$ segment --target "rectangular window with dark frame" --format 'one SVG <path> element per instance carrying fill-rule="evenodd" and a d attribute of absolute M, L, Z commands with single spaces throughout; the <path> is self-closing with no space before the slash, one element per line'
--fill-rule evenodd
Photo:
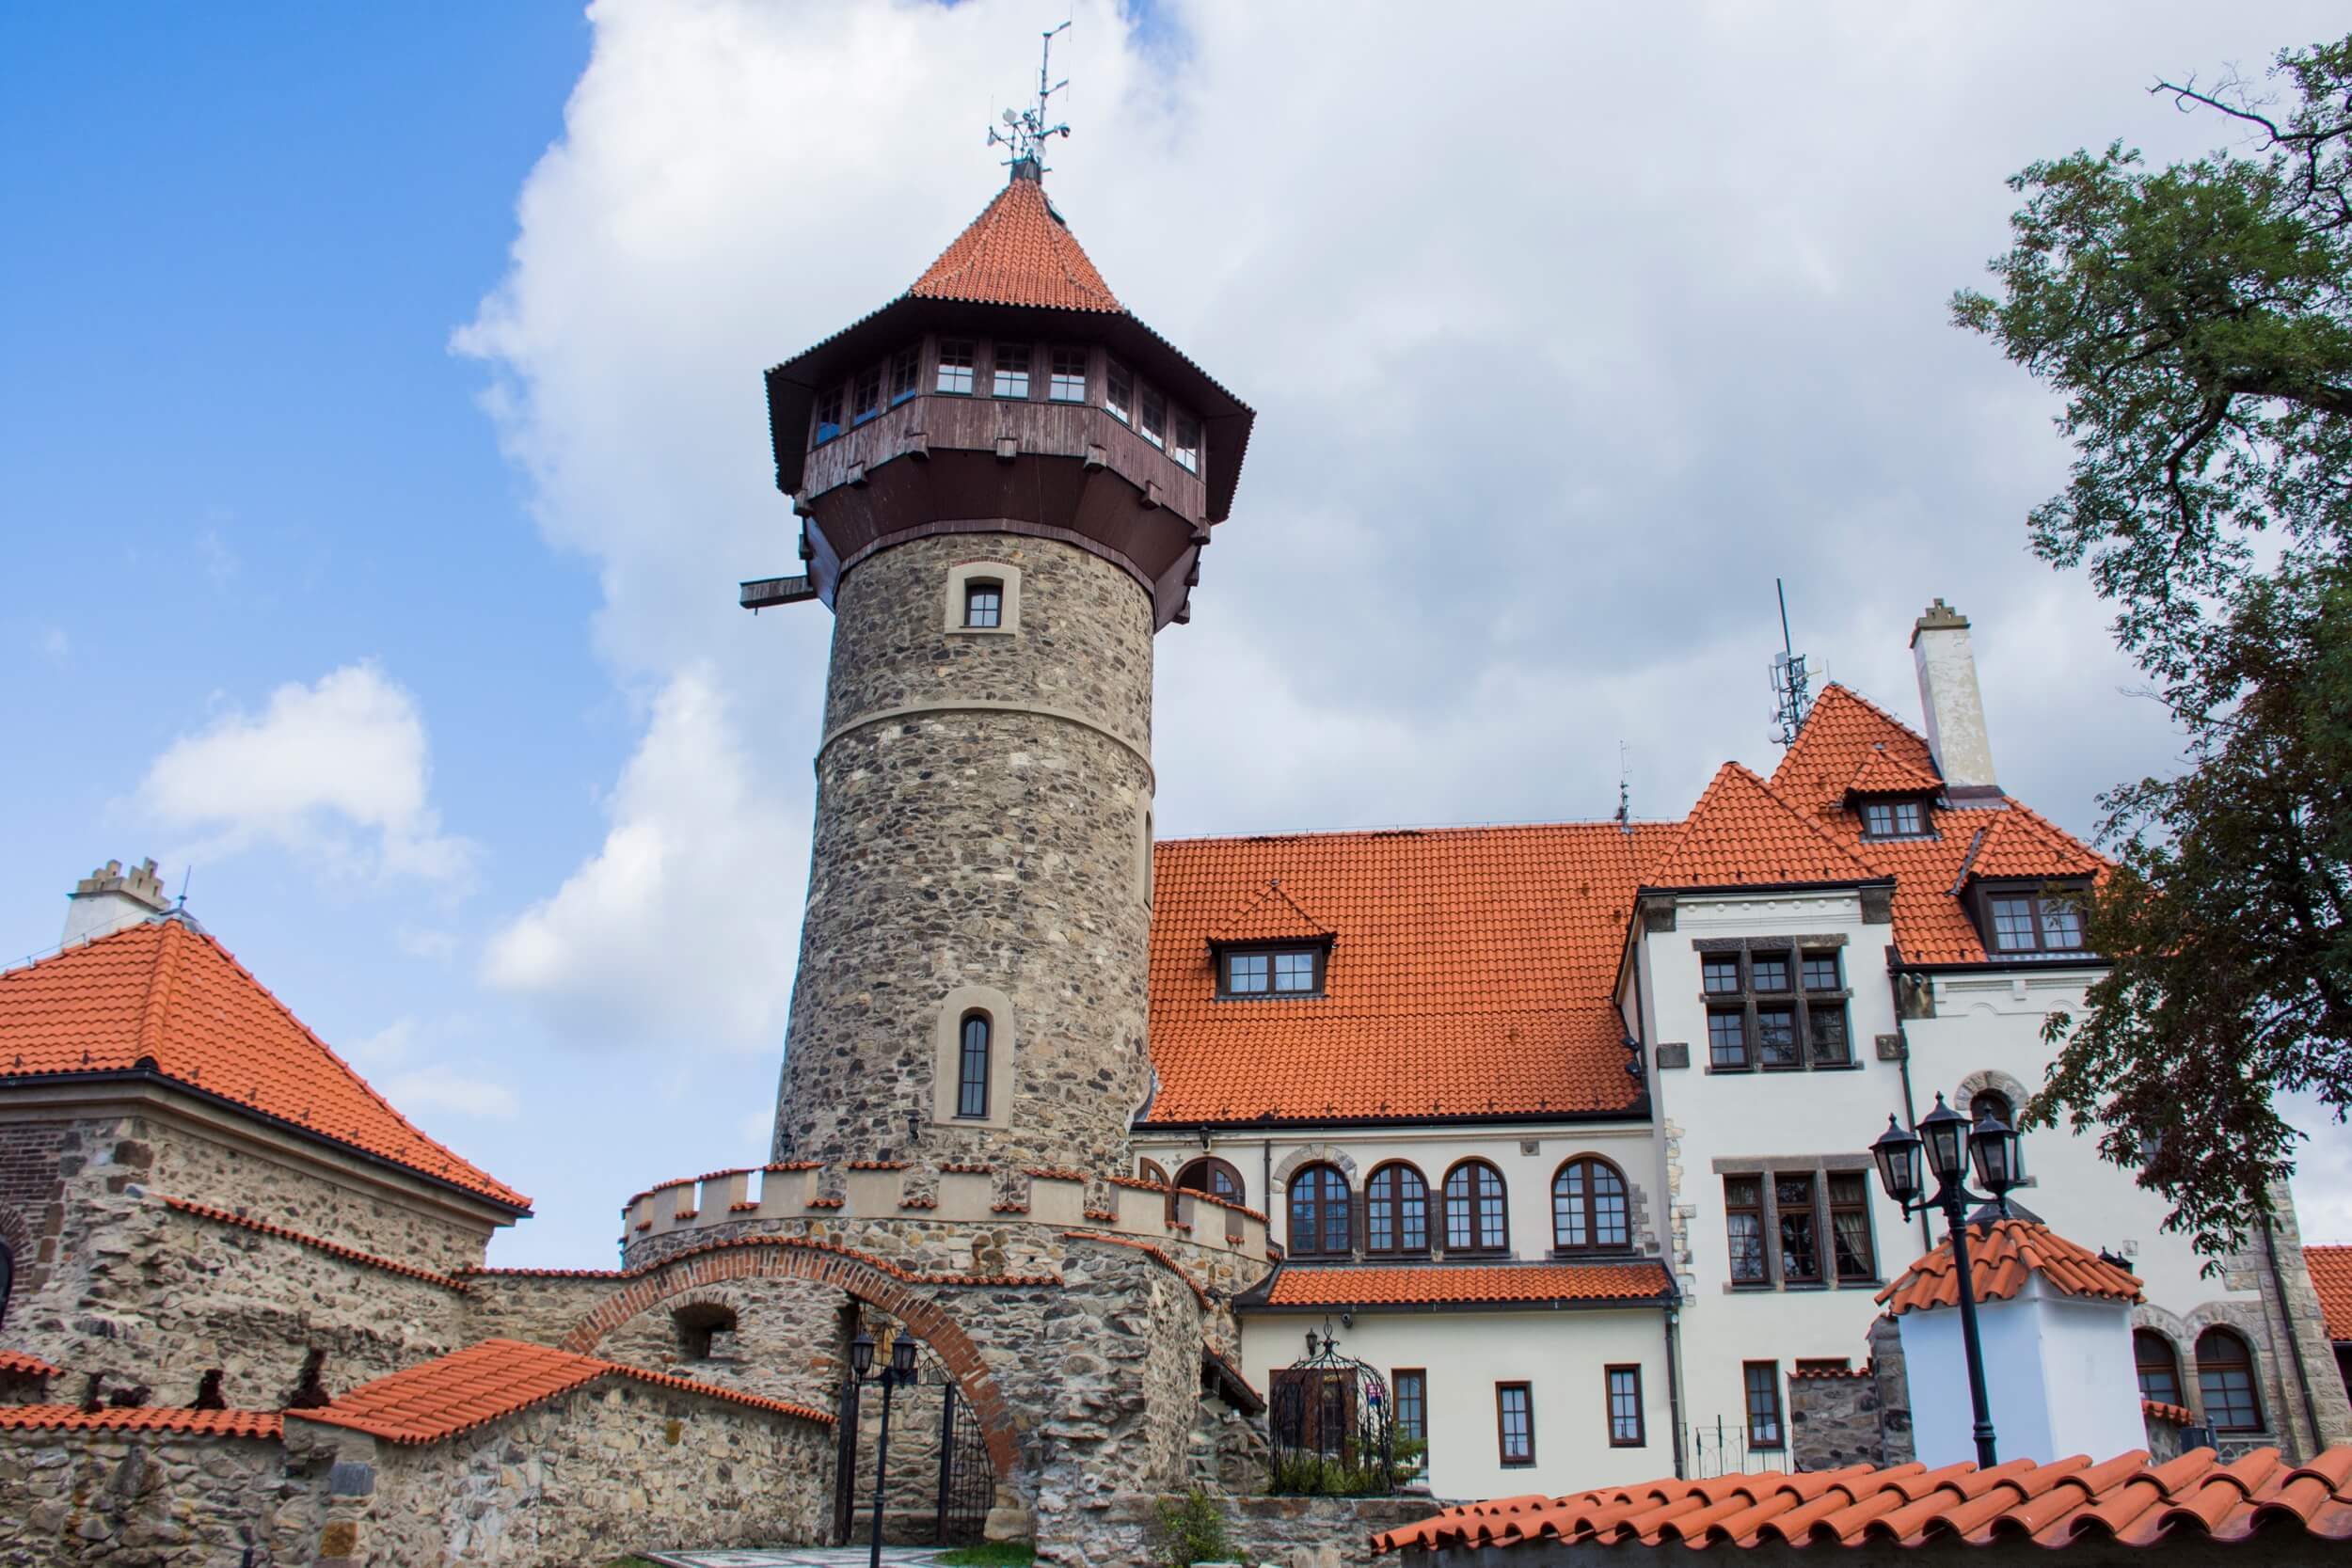
<path fill-rule="evenodd" d="M 1275 995 L 1303 997 L 1318 995 L 1321 991 L 1323 953 L 1315 947 L 1227 952 L 1220 958 L 1220 994 L 1227 997 Z"/>
<path fill-rule="evenodd" d="M 1225 990 L 1231 995 L 1251 995 L 1267 991 L 1270 955 L 1263 953 L 1239 953 L 1227 956 L 1226 963 Z"/>
<path fill-rule="evenodd" d="M 1533 1427 L 1531 1385 L 1523 1381 L 1496 1384 L 1500 1462 L 1503 1467 L 1521 1467 L 1531 1465 L 1534 1463 L 1534 1442 Z"/>
<path fill-rule="evenodd" d="M 1199 472 L 1201 437 L 1200 421 L 1190 415 L 1180 412 L 1173 419 L 1173 435 L 1170 454 L 1178 464 L 1194 472 Z"/>
<path fill-rule="evenodd" d="M 935 388 L 938 392 L 959 395 L 970 395 L 976 388 L 976 343 L 970 340 L 942 339 L 939 347 L 939 358 L 935 379 Z"/>
<path fill-rule="evenodd" d="M 1739 1010 L 1721 1009 L 1708 1012 L 1708 1022 L 1710 1067 L 1720 1069 L 1742 1069 L 1751 1065 L 1747 1047 L 1744 1014 Z"/>
<path fill-rule="evenodd" d="M 1816 1004 L 1806 1008 L 1812 1063 L 1821 1066 L 1842 1066 L 1851 1063 L 1851 1057 L 1845 1006 Z"/>
<path fill-rule="evenodd" d="M 1733 1176 L 1724 1179 L 1726 1222 L 1729 1243 L 1731 1279 L 1735 1284 L 1762 1285 L 1771 1283 L 1764 1245 L 1764 1222 L 1761 1178 L 1757 1176 Z"/>
<path fill-rule="evenodd" d="M 1797 1045 L 1795 1008 L 1784 1006 L 1759 1006 L 1756 1011 L 1757 1053 L 1762 1066 L 1767 1069 L 1797 1068 L 1804 1065 Z"/>
<path fill-rule="evenodd" d="M 1027 345 L 997 343 L 993 350 L 993 395 L 999 399 L 1025 400 L 1029 397 L 1031 351 Z"/>
<path fill-rule="evenodd" d="M 1833 1243 L 1837 1279 L 1844 1283 L 1875 1282 L 1876 1273 L 1869 1218 L 1867 1177 L 1861 1173 L 1830 1173 L 1827 1178 Z"/>
<path fill-rule="evenodd" d="M 1089 350 L 1081 346 L 1056 346 L 1051 352 L 1048 394 L 1050 401 L 1064 403 L 1083 403 L 1087 396 Z"/>
<path fill-rule="evenodd" d="M 975 1013 L 966 1017 L 961 1025 L 960 1055 L 958 1117 L 985 1118 L 988 1114 L 988 1088 L 991 1030 L 989 1019 L 983 1014 Z"/>
<path fill-rule="evenodd" d="M 1804 952 L 1802 959 L 1804 987 L 1808 991 L 1835 991 L 1843 988 L 1839 952 L 1833 948 L 1828 950 Z"/>
<path fill-rule="evenodd" d="M 1645 1416 L 1641 1386 L 1641 1368 L 1637 1365 L 1608 1366 L 1604 1370 L 1611 1447 L 1640 1447 L 1645 1444 Z"/>
<path fill-rule="evenodd" d="M 1788 956 L 1784 953 L 1751 955 L 1751 989 L 1760 992 L 1779 993 L 1789 990 L 1789 968 Z"/>
<path fill-rule="evenodd" d="M 1883 838 L 1923 835 L 1926 830 L 1925 811 L 1921 800 L 1899 800 L 1867 801 L 1863 807 L 1863 831 L 1866 837 Z"/>
<path fill-rule="evenodd" d="M 1740 974 L 1740 956 L 1737 953 L 1704 955 L 1702 961 L 1702 986 L 1705 992 L 1711 995 L 1737 994 L 1743 989 Z"/>
<path fill-rule="evenodd" d="M 1991 891 L 1983 895 L 1983 915 L 1989 947 L 2002 953 L 2084 951 L 2087 939 L 2079 895 L 2063 890 L 2009 888 Z"/>
<path fill-rule="evenodd" d="M 966 582 L 964 626 L 975 629 L 996 629 L 1001 626 L 1002 606 L 1002 585 L 993 580 L 973 579 Z"/>
<path fill-rule="evenodd" d="M 873 365 L 861 372 L 855 380 L 851 406 L 851 426 L 862 424 L 877 417 L 881 411 L 882 366 Z"/>
<path fill-rule="evenodd" d="M 847 391 L 842 386 L 836 385 L 822 391 L 816 400 L 814 418 L 814 444 L 821 444 L 838 436 L 843 431 L 843 413 Z"/>
<path fill-rule="evenodd" d="M 1397 1369 L 1391 1373 L 1395 1405 L 1395 1435 L 1399 1441 L 1426 1442 L 1426 1373 L 1422 1369 Z"/>
<path fill-rule="evenodd" d="M 1164 447 L 1167 422 L 1167 405 L 1165 396 L 1147 384 L 1140 390 L 1138 401 L 1138 417 L 1136 428 L 1142 436 L 1156 447 Z"/>
<path fill-rule="evenodd" d="M 889 405 L 895 407 L 914 397 L 917 390 L 920 358 L 919 347 L 910 346 L 897 352 L 891 361 L 889 375 Z"/>
<path fill-rule="evenodd" d="M 1822 1278 L 1813 1175 L 1779 1175 L 1773 1178 L 1782 1281 L 1792 1284 L 1818 1284 Z"/>
<path fill-rule="evenodd" d="M 1748 1426 L 1748 1447 L 1752 1449 L 1781 1449 L 1785 1443 L 1777 1361 L 1753 1361 L 1743 1363 L 1743 1381 Z"/>
<path fill-rule="evenodd" d="M 1105 408 L 1114 417 L 1124 422 L 1132 420 L 1135 399 L 1135 384 L 1132 372 L 1116 360 L 1107 360 Z"/>

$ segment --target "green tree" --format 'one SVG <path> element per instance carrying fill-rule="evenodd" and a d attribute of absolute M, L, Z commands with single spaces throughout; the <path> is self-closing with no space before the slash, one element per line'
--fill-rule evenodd
<path fill-rule="evenodd" d="M 2032 165 L 2010 182 L 2024 196 L 2008 251 L 1989 263 L 1998 293 L 1960 292 L 1954 321 L 1987 337 L 2064 399 L 2056 423 L 2075 448 L 2070 483 L 2029 515 L 2032 548 L 2058 568 L 2082 566 L 2114 607 L 2117 640 L 2148 674 L 2187 739 L 2182 771 L 2122 785 L 2104 796 L 2101 833 L 2120 863 L 2091 903 L 2091 937 L 2115 966 L 2090 989 L 2082 1018 L 2054 1017 L 2049 1037 L 2066 1043 L 2031 1115 L 2102 1131 L 2102 1150 L 2174 1203 L 2170 1223 L 2209 1250 L 2224 1250 L 2267 1212 L 2269 1183 L 2292 1171 L 2296 1136 L 2271 1101 L 2278 1090 L 2309 1090 L 2344 1118 L 2352 1094 L 2352 39 L 2280 53 L 2264 86 L 2231 75 L 2206 88 L 2193 78 L 2151 88 L 2183 112 L 2215 117 L 2233 145 L 2158 170 L 2122 144 Z"/>

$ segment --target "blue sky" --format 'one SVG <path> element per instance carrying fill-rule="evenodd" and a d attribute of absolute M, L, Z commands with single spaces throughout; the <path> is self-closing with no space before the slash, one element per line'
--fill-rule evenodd
<path fill-rule="evenodd" d="M 0 185 L 9 241 L 2 247 L 0 669 L 17 766 L 0 769 L 0 954 L 54 943 L 71 882 L 104 858 L 157 854 L 228 946 L 427 1128 L 541 1202 L 494 1259 L 594 1264 L 609 1255 L 619 1199 L 655 1180 L 758 1158 L 795 946 L 826 633 L 822 610 L 742 617 L 732 581 L 788 567 L 790 519 L 771 485 L 757 372 L 901 290 L 1002 178 L 979 130 L 1033 78 L 1036 36 L 1070 0 L 865 6 L 628 0 L 596 6 L 12 8 L 0 15 Z M 2023 512 L 2061 482 L 2066 459 L 2034 388 L 1942 318 L 2003 239 L 2004 176 L 2029 159 L 2121 135 L 2174 156 L 2213 137 L 2140 92 L 2152 73 L 2261 61 L 2339 24 L 2325 6 L 2280 6 L 2250 21 L 2185 3 L 2025 14 L 1831 7 L 1793 22 L 1724 8 L 1607 16 L 1537 6 L 1444 32 L 1411 11 L 1337 30 L 1300 8 L 1201 0 L 1136 24 L 1094 0 L 1056 55 L 1073 80 L 1051 188 L 1115 290 L 1262 411 L 1232 527 L 1212 554 L 1193 625 L 1162 637 L 1157 721 L 1161 828 L 1174 833 L 1606 816 L 1626 747 L 1638 813 L 1677 816 L 1724 756 L 1770 768 L 1763 660 L 1778 641 L 1770 580 L 1786 575 L 1801 646 L 1903 717 L 1915 713 L 1903 637 L 1934 594 L 1974 615 L 2003 783 L 2080 832 L 2102 785 L 2169 762 L 2172 741 L 2108 645 L 2096 601 L 2024 554 Z M 2352 1235 L 2341 1136 L 2303 1188 L 2312 1229 Z"/>

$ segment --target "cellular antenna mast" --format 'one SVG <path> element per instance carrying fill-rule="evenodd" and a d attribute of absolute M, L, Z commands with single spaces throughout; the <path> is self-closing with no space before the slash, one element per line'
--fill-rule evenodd
<path fill-rule="evenodd" d="M 1784 583 L 1775 578 L 1784 642 L 1783 650 L 1774 656 L 1770 665 L 1770 679 L 1774 697 L 1772 717 L 1773 738 L 1784 747 L 1792 745 L 1811 705 L 1810 676 L 1804 656 L 1795 654 L 1789 629 Z"/>
<path fill-rule="evenodd" d="M 1067 139 L 1071 133 L 1067 123 L 1048 121 L 1050 98 L 1069 87 L 1068 79 L 1052 83 L 1050 76 L 1050 51 L 1053 38 L 1070 28 L 1069 20 L 1043 33 L 1036 105 L 1018 111 L 1008 109 L 1002 113 L 1002 125 L 989 127 L 986 145 L 1008 147 L 1011 155 L 1004 161 L 1013 168 L 1016 179 L 1023 176 L 1023 165 L 1031 166 L 1030 179 L 1040 176 L 1047 169 L 1041 159 L 1044 144 L 1057 135 Z"/>

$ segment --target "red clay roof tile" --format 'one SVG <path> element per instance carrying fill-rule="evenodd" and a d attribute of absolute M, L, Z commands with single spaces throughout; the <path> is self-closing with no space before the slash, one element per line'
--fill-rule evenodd
<path fill-rule="evenodd" d="M 132 1408 L 107 1408 L 89 1414 L 73 1405 L 0 1406 L 0 1431 L 63 1431 L 178 1434 L 275 1439 L 280 1435 L 282 1423 L 278 1413 L 146 1406 Z"/>
<path fill-rule="evenodd" d="M 1883 875 L 1778 794 L 1763 779 L 1734 762 L 1721 768 L 1690 815 L 1671 853 L 1650 880 L 1658 887 L 1705 887 L 1855 882 L 1876 880 Z"/>
<path fill-rule="evenodd" d="M 604 1378 L 621 1377 L 828 1424 L 834 1418 L 819 1410 L 633 1368 L 548 1347 L 493 1338 L 360 1386 L 322 1408 L 289 1412 L 288 1417 L 348 1428 L 400 1444 L 432 1443 L 453 1436 Z"/>
<path fill-rule="evenodd" d="M 1638 1100 L 1611 990 L 1644 861 L 1659 858 L 1677 828 L 1584 824 L 1165 841 L 1156 846 L 1148 1038 L 1161 1084 L 1148 1118 L 1155 1123 L 1627 1112 Z M 1208 942 L 1212 928 L 1278 878 L 1284 896 L 1338 933 L 1321 996 L 1219 1001 Z"/>
<path fill-rule="evenodd" d="M 36 1356 L 22 1352 L 0 1350 L 0 1372 L 23 1376 L 52 1377 L 58 1375 L 58 1369 Z"/>
<path fill-rule="evenodd" d="M 211 937 L 181 919 L 145 922 L 0 974 L 0 1087 L 12 1078 L 131 1070 L 145 1063 L 160 1075 L 521 1212 L 531 1201 L 414 1128 Z"/>
<path fill-rule="evenodd" d="M 1245 902 L 1209 927 L 1208 941 L 1218 943 L 1237 943 L 1292 939 L 1319 939 L 1332 935 L 1330 928 L 1302 909 L 1293 897 L 1282 890 L 1278 880 L 1270 880 Z"/>
<path fill-rule="evenodd" d="M 2239 1543 L 2260 1534 L 2277 1552 L 2296 1542 L 2352 1542 L 2352 1447 L 2337 1447 L 2296 1467 L 2273 1449 L 2259 1449 L 2225 1465 L 2211 1449 L 2199 1449 L 2158 1467 L 2139 1449 L 2098 1465 L 2079 1455 L 2044 1465 L 2022 1458 L 1980 1473 L 1969 1463 L 1930 1470 L 1918 1463 L 1884 1468 L 1863 1465 L 1794 1475 L 1774 1471 L 1692 1481 L 1672 1479 L 1550 1497 L 1528 1496 L 1448 1509 L 1419 1524 L 1374 1537 L 1375 1550 L 1508 1547 L 1539 1541 L 1595 1546 L 1869 1547 L 2031 1542 L 2043 1546 L 2117 1543 L 2129 1547 L 2185 1542 Z"/>
<path fill-rule="evenodd" d="M 1629 1263 L 1328 1267 L 1280 1266 L 1270 1279 L 1265 1305 L 1279 1307 L 1354 1307 L 1619 1300 L 1648 1303 L 1672 1295 L 1673 1286 L 1662 1265 L 1647 1261 Z"/>
<path fill-rule="evenodd" d="M 1014 178 L 908 290 L 914 297 L 1105 312 L 1119 312 L 1122 308 L 1048 199 L 1039 180 Z"/>
<path fill-rule="evenodd" d="M 2305 1260 L 2321 1306 L 2328 1338 L 2340 1341 L 2352 1341 L 2352 1245 L 2309 1245 L 2303 1249 Z"/>
<path fill-rule="evenodd" d="M 2036 1274 L 2065 1295 L 2135 1302 L 2140 1298 L 2140 1279 L 2097 1254 L 2055 1233 L 2040 1223 L 2012 1218 L 1994 1221 L 1990 1226 L 1970 1226 L 1970 1275 L 1978 1302 L 2013 1298 Z M 1875 1298 L 1896 1316 L 1911 1310 L 1960 1305 L 1952 1245 L 1948 1238 L 1880 1291 Z"/>
<path fill-rule="evenodd" d="M 1845 788 L 1846 797 L 1941 793 L 1943 781 L 1934 772 L 1918 767 L 1887 751 L 1883 742 L 1873 743 Z"/>

